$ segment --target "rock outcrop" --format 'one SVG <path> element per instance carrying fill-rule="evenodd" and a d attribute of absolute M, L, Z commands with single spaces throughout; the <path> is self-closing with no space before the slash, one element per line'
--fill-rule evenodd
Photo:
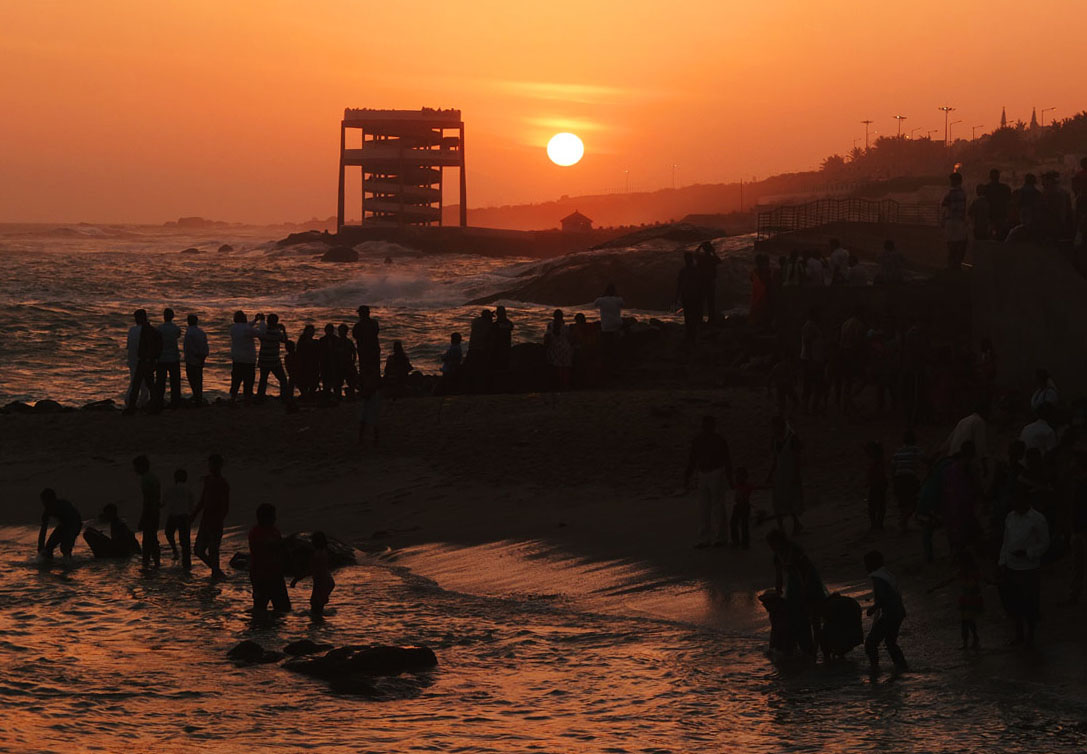
<path fill-rule="evenodd" d="M 349 263 L 359 261 L 359 254 L 353 247 L 345 246 L 334 246 L 320 256 L 320 260 L 326 262 Z"/>

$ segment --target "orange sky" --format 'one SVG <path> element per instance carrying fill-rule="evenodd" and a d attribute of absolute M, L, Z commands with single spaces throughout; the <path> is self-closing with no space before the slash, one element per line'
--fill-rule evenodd
<path fill-rule="evenodd" d="M 1066 117 L 1087 107 L 1087 4 L 1076 0 L 911 0 L 908 4 L 827 0 L 672 0 L 519 0 L 288 1 L 190 0 L 168 3 L 143 0 L 0 1 L 0 221 L 159 222 L 186 214 L 254 223 L 334 215 L 339 121 L 344 107 L 461 107 L 466 120 L 470 207 L 622 190 L 628 169 L 632 191 L 670 186 L 673 162 L 680 184 L 726 181 L 814 167 L 827 153 L 848 151 L 869 117 L 881 133 L 895 133 L 894 113 L 907 114 L 906 128 L 943 129 L 940 103 L 956 105 L 960 135 L 977 123 L 992 129 L 1004 104 L 1011 118 L 1029 119 L 1031 106 L 1058 108 L 1047 117 Z M 560 169 L 547 161 L 543 145 L 557 130 L 572 130 L 584 138 L 587 156 L 577 167 Z"/>

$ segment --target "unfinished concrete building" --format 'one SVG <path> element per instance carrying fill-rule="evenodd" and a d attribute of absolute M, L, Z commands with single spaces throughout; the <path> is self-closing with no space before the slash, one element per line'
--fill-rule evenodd
<path fill-rule="evenodd" d="M 397 226 L 442 224 L 444 168 L 459 168 L 459 225 L 467 225 L 464 138 L 464 124 L 459 110 L 384 110 L 347 108 L 344 113 L 341 129 L 337 227 L 342 228 L 345 223 L 345 185 L 347 169 L 353 167 L 362 168 L 361 221 L 363 225 L 390 225 Z M 360 147 L 348 147 L 348 129 L 361 131 L 361 140 L 351 135 L 350 141 Z"/>

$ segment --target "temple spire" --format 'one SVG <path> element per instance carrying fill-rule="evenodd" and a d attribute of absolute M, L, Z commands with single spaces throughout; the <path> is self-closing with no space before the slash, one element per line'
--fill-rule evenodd
<path fill-rule="evenodd" d="M 1002 112 L 1000 120 L 1000 128 L 1007 128 L 1006 108 L 1002 106 Z"/>

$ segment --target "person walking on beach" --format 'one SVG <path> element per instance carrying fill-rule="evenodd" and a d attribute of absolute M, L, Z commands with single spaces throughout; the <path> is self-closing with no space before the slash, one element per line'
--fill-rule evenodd
<path fill-rule="evenodd" d="M 253 386 L 256 368 L 257 356 L 254 339 L 259 337 L 259 330 L 250 325 L 244 312 L 239 310 L 235 312 L 229 332 L 231 343 L 230 353 L 232 362 L 230 392 L 230 403 L 235 406 L 239 387 L 244 389 L 243 395 L 245 403 L 251 402 L 253 395 Z M 262 315 L 258 314 L 256 319 L 263 320 Z"/>
<path fill-rule="evenodd" d="M 618 365 L 619 359 L 619 343 L 623 327 L 622 314 L 624 303 L 623 299 L 617 294 L 615 284 L 609 283 L 606 287 L 603 295 L 597 298 L 592 304 L 599 311 L 601 339 L 604 359 L 604 367 L 609 377 L 613 374 Z"/>
<path fill-rule="evenodd" d="M 683 310 L 686 339 L 689 345 L 695 343 L 701 322 L 702 306 L 705 289 L 698 271 L 694 254 L 687 251 L 684 255 L 684 265 L 679 272 L 677 283 L 676 301 Z"/>
<path fill-rule="evenodd" d="M 209 474 L 203 479 L 203 488 L 199 502 L 192 512 L 191 521 L 201 516 L 195 542 L 195 552 L 198 558 L 209 567 L 213 578 L 221 578 L 226 577 L 220 567 L 220 549 L 225 519 L 229 510 L 230 486 L 222 475 L 224 460 L 219 454 L 212 454 L 208 460 Z"/>
<path fill-rule="evenodd" d="M 352 334 L 356 342 L 360 380 L 368 376 L 380 375 L 381 371 L 380 355 L 381 351 L 379 337 L 380 326 L 377 320 L 371 317 L 369 306 L 362 305 L 357 308 L 358 319 L 352 330 Z"/>
<path fill-rule="evenodd" d="M 802 443 L 799 437 L 782 416 L 776 416 L 772 421 L 772 442 L 771 447 L 772 461 L 767 482 L 772 484 L 773 506 L 778 528 L 784 531 L 784 520 L 787 516 L 792 518 L 794 535 L 800 533 L 804 528 L 800 520 L 803 496 L 801 473 L 801 457 Z"/>
<path fill-rule="evenodd" d="M 335 584 L 330 565 L 327 536 L 321 530 L 313 533 L 311 540 L 313 547 L 313 553 L 310 559 L 308 574 L 312 580 L 312 587 L 310 599 L 311 616 L 315 618 L 321 618 Z M 296 576 L 289 585 L 293 588 L 303 576 Z"/>
<path fill-rule="evenodd" d="M 968 240 L 967 211 L 967 200 L 965 192 L 962 187 L 962 175 L 956 171 L 949 176 L 949 190 L 941 202 L 942 218 L 948 250 L 948 270 L 959 270 L 965 257 Z"/>
<path fill-rule="evenodd" d="M 259 368 L 259 378 L 256 399 L 257 403 L 263 402 L 267 389 L 269 374 L 276 377 L 279 388 L 281 401 L 285 402 L 289 399 L 288 390 L 288 380 L 282 362 L 280 354 L 280 347 L 287 339 L 285 327 L 280 324 L 278 314 L 272 313 L 267 316 L 267 320 L 256 327 L 260 344 L 257 363 Z"/>
<path fill-rule="evenodd" d="M 705 312 L 707 324 L 715 324 L 717 319 L 716 304 L 717 269 L 721 262 L 712 243 L 708 241 L 700 243 L 697 259 L 697 272 L 702 291 L 701 296 L 701 302 Z"/>
<path fill-rule="evenodd" d="M 1028 494 L 1022 493 L 1016 497 L 1014 509 L 1007 516 L 1004 526 L 1004 535 L 999 557 L 1001 595 L 1007 612 L 1014 622 L 1015 635 L 1011 645 L 1032 644 L 1040 609 L 1040 570 L 1042 558 L 1050 545 L 1049 528 L 1045 516 L 1033 508 Z"/>
<path fill-rule="evenodd" d="M 290 612 L 291 607 L 284 576 L 286 561 L 286 553 L 282 537 L 276 526 L 276 508 L 268 503 L 263 503 L 256 509 L 257 524 L 249 531 L 250 564 L 249 568 L 253 599 L 253 608 L 256 613 L 266 611 L 269 601 L 275 611 Z"/>
<path fill-rule="evenodd" d="M 189 314 L 187 318 L 187 327 L 183 343 L 185 361 L 186 377 L 192 393 L 192 404 L 196 407 L 203 405 L 203 372 L 206 360 L 210 352 L 206 333 L 199 327 L 197 315 Z"/>
<path fill-rule="evenodd" d="M 881 552 L 874 550 L 864 555 L 864 566 L 872 581 L 873 589 L 873 603 L 867 610 L 867 616 L 876 616 L 864 644 L 873 675 L 879 674 L 879 646 L 883 644 L 892 660 L 896 673 L 907 672 L 908 668 L 904 655 L 897 643 L 901 625 L 906 617 L 906 613 L 896 577 L 884 567 L 884 558 Z"/>
<path fill-rule="evenodd" d="M 163 506 L 166 511 L 165 537 L 171 549 L 173 561 L 179 560 L 178 541 L 175 541 L 175 534 L 179 541 L 182 568 L 186 571 L 191 571 L 191 521 L 194 504 L 193 495 L 187 484 L 188 476 L 186 470 L 179 468 L 174 471 L 174 483 L 163 493 Z"/>
<path fill-rule="evenodd" d="M 62 556 L 66 561 L 70 560 L 75 542 L 82 528 L 82 518 L 73 504 L 66 500 L 58 498 L 56 493 L 51 487 L 41 490 L 40 498 L 43 507 L 37 545 L 37 552 L 43 560 L 52 560 L 54 550 L 59 546 Z M 57 526 L 47 535 L 49 524 L 52 519 L 57 519 Z"/>
<path fill-rule="evenodd" d="M 162 339 L 157 329 L 151 326 L 145 310 L 140 308 L 133 314 L 139 331 L 137 351 L 137 364 L 130 386 L 125 414 L 135 414 L 141 391 L 145 388 L 150 398 L 149 412 L 156 413 L 160 407 L 154 382 L 157 361 L 162 349 Z"/>
<path fill-rule="evenodd" d="M 704 416 L 699 431 L 693 439 L 684 478 L 684 487 L 689 489 L 691 478 L 697 470 L 698 476 L 698 504 L 700 527 L 696 548 L 702 548 L 722 545 L 728 540 L 725 533 L 728 520 L 726 514 L 725 494 L 726 486 L 731 487 L 733 482 L 733 472 L 728 443 L 716 430 L 716 419 L 712 416 Z M 717 528 L 712 527 L 715 514 L 717 518 Z"/>
<path fill-rule="evenodd" d="M 556 308 L 545 332 L 545 341 L 546 361 L 552 374 L 552 384 L 555 389 L 562 391 L 568 390 L 571 383 L 573 360 L 573 346 L 570 339 L 569 329 L 564 320 L 564 312 Z"/>
<path fill-rule="evenodd" d="M 141 455 L 133 459 L 133 469 L 140 479 L 141 503 L 141 514 L 138 528 L 142 531 L 142 566 L 144 570 L 150 569 L 153 561 L 154 568 L 159 568 L 161 564 L 160 546 L 157 536 L 160 522 L 160 513 L 163 501 L 159 478 L 151 471 L 148 457 Z"/>
<path fill-rule="evenodd" d="M 177 408 L 181 402 L 181 382 L 179 340 L 182 332 L 174 321 L 175 313 L 171 308 L 166 308 L 163 313 L 163 323 L 157 327 L 162 343 L 161 349 L 156 366 L 156 400 L 159 405 L 163 405 L 167 378 L 169 379 L 171 392 L 170 407 Z"/>

